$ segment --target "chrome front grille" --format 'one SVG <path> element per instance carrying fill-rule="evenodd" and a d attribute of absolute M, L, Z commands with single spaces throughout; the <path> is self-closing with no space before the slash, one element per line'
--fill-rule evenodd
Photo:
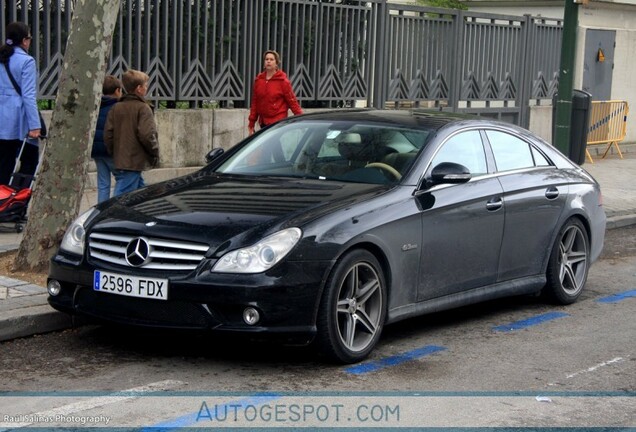
<path fill-rule="evenodd" d="M 89 237 L 89 254 L 92 259 L 122 266 L 149 269 L 179 271 L 195 269 L 204 257 L 209 248 L 208 245 L 159 239 L 140 236 L 104 233 L 91 233 Z M 148 245 L 147 258 L 144 264 L 132 266 L 127 258 L 127 249 L 131 242 L 142 238 Z"/>

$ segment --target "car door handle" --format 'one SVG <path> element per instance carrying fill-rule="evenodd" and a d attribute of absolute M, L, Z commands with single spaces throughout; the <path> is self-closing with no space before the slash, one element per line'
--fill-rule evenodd
<path fill-rule="evenodd" d="M 557 188 L 553 187 L 552 187 L 548 189 L 547 189 L 545 193 L 546 198 L 551 199 L 549 200 L 555 199 L 559 196 L 559 192 Z"/>
<path fill-rule="evenodd" d="M 486 207 L 488 211 L 495 211 L 501 208 L 503 204 L 503 199 L 502 201 L 501 197 L 497 197 L 491 199 L 487 202 Z"/>

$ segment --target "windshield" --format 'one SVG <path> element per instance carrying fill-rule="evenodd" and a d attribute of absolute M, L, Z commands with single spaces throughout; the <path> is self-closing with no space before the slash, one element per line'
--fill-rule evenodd
<path fill-rule="evenodd" d="M 287 123 L 270 128 L 247 143 L 217 168 L 216 172 L 249 175 L 286 176 L 378 184 L 387 184 L 399 181 L 412 165 L 417 155 L 427 139 L 428 131 L 376 124 L 349 122 L 302 121 Z"/>

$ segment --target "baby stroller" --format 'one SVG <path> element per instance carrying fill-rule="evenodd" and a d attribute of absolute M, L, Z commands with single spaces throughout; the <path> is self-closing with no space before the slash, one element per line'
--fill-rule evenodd
<path fill-rule="evenodd" d="M 28 137 L 26 137 L 23 141 L 17 156 L 15 166 L 8 185 L 0 185 L 0 223 L 14 223 L 14 229 L 18 233 L 23 231 L 28 206 L 32 193 L 32 188 L 39 166 L 39 161 L 34 175 L 19 173 L 20 162 Z"/>

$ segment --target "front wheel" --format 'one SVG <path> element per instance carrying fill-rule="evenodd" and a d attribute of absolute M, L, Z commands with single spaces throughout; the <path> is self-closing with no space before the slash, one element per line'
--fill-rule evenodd
<path fill-rule="evenodd" d="M 570 304 L 575 302 L 580 295 L 586 282 L 590 263 L 588 235 L 586 229 L 578 219 L 570 219 L 560 230 L 555 242 L 549 261 L 547 271 L 547 285 L 544 292 L 550 298 L 560 304 Z"/>
<path fill-rule="evenodd" d="M 345 255 L 338 261 L 327 282 L 321 302 L 318 319 L 317 343 L 322 353 L 334 360 L 345 363 L 354 363 L 366 358 L 378 342 L 385 322 L 387 297 L 384 275 L 379 262 L 371 253 L 363 250 L 355 250 Z"/>

